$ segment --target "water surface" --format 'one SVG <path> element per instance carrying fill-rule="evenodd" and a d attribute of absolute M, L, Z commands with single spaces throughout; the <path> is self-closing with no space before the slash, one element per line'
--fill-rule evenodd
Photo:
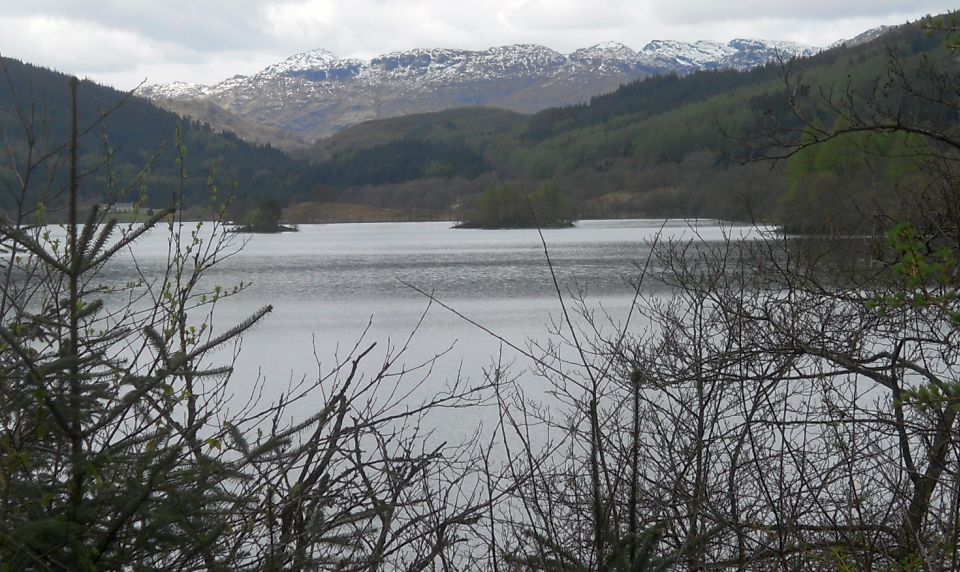
<path fill-rule="evenodd" d="M 333 364 L 334 355 L 344 356 L 361 335 L 379 346 L 367 365 L 378 368 L 387 349 L 404 345 L 413 330 L 417 330 L 400 365 L 410 366 L 443 352 L 429 376 L 435 388 L 458 376 L 480 381 L 485 367 L 498 355 L 513 363 L 513 373 L 525 376 L 535 392 L 537 379 L 525 373 L 532 364 L 482 328 L 435 304 L 411 285 L 434 296 L 489 331 L 521 348 L 534 339 L 546 344 L 562 312 L 547 260 L 547 252 L 566 301 L 581 295 L 588 305 L 609 315 L 613 324 L 624 319 L 633 297 L 635 280 L 648 257 L 652 240 L 696 240 L 712 241 L 756 235 L 749 227 L 723 227 L 709 221 L 617 220 L 579 222 L 575 228 L 543 230 L 543 241 L 534 229 L 489 230 L 455 229 L 444 222 L 302 225 L 297 233 L 245 236 L 243 248 L 216 267 L 210 279 L 227 288 L 242 282 L 250 285 L 242 294 L 222 302 L 215 313 L 215 327 L 226 328 L 268 303 L 275 310 L 244 338 L 233 381 L 236 393 L 243 394 L 260 375 L 266 380 L 267 394 L 283 391 L 291 380 L 318 375 Z M 135 246 L 137 259 L 148 275 L 163 268 L 167 238 L 159 229 Z M 133 271 L 122 265 L 112 270 L 120 275 Z"/>

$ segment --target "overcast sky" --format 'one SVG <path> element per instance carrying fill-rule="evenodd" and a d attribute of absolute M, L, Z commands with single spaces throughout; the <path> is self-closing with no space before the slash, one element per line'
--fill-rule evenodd
<path fill-rule="evenodd" d="M 249 74 L 298 52 L 324 47 L 342 57 L 368 58 L 385 52 L 421 47 L 480 49 L 512 43 L 539 43 L 564 53 L 612 39 L 639 50 L 651 39 L 726 41 L 738 37 L 790 40 L 819 47 L 883 24 L 895 24 L 959 8 L 957 0 L 400 0 L 4 0 L 0 14 L 0 54 L 130 90 L 145 79 L 150 83 L 178 80 L 210 84 L 236 74 Z"/>

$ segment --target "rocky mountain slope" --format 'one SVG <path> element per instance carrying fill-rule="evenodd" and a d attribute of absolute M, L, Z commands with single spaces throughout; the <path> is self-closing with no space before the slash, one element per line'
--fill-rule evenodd
<path fill-rule="evenodd" d="M 525 44 L 495 47 L 481 51 L 449 49 L 421 49 L 385 54 L 368 61 L 339 58 L 325 50 L 305 52 L 268 67 L 253 76 L 235 76 L 212 86 L 177 83 L 145 86 L 141 93 L 168 109 L 204 120 L 221 129 L 244 124 L 261 126 L 241 134 L 253 139 L 292 147 L 299 141 L 307 143 L 367 120 L 467 106 L 491 106 L 522 112 L 533 112 L 550 107 L 581 102 L 630 81 L 654 74 L 671 73 L 685 74 L 700 70 L 725 68 L 748 69 L 779 56 L 810 55 L 817 50 L 792 43 L 739 39 L 724 44 L 713 42 L 652 41 L 638 52 L 620 43 L 609 42 L 563 54 L 542 46 Z"/>
<path fill-rule="evenodd" d="M 840 40 L 828 46 L 827 49 L 830 49 L 843 46 L 849 47 L 853 47 L 865 44 L 873 41 L 896 28 L 895 26 L 888 26 L 885 25 L 867 30 L 852 38 Z"/>

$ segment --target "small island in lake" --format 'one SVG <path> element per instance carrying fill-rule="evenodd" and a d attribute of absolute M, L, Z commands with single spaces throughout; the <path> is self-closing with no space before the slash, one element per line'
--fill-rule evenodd
<path fill-rule="evenodd" d="M 521 189 L 512 188 L 506 184 L 491 187 L 478 198 L 464 220 L 454 226 L 457 228 L 496 229 L 525 228 L 564 228 L 573 226 L 573 210 L 567 197 L 552 184 L 547 183 L 530 193 L 526 193 Z"/>
<path fill-rule="evenodd" d="M 293 232 L 299 231 L 296 227 L 280 224 L 280 219 L 282 212 L 282 208 L 279 202 L 272 198 L 266 198 L 257 207 L 243 214 L 240 218 L 237 225 L 232 230 L 239 233 L 270 233 Z"/>

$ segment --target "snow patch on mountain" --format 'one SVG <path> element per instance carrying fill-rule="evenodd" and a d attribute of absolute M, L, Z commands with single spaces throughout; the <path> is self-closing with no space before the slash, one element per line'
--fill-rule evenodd
<path fill-rule="evenodd" d="M 685 42 L 669 40 L 653 40 L 641 49 L 640 54 L 644 62 L 651 66 L 679 67 L 683 71 L 694 69 L 709 69 L 720 67 L 721 59 L 736 53 L 736 49 L 720 43 L 707 41 Z"/>
<path fill-rule="evenodd" d="M 365 120 L 470 105 L 491 105 L 529 113 L 551 106 L 581 102 L 623 84 L 652 74 L 667 73 L 687 74 L 700 70 L 729 68 L 748 69 L 776 58 L 810 54 L 815 50 L 787 42 L 739 39 L 726 43 L 704 41 L 690 42 L 654 40 L 637 51 L 620 42 L 606 42 L 577 50 L 567 55 L 537 44 L 515 44 L 474 51 L 458 49 L 416 49 L 386 53 L 370 60 L 342 59 L 327 50 L 319 49 L 296 54 L 249 76 L 238 75 L 209 86 L 179 82 L 146 86 L 140 93 L 176 110 L 177 102 L 207 101 L 250 121 L 295 134 L 308 140 Z"/>
<path fill-rule="evenodd" d="M 328 68 L 338 60 L 337 56 L 326 50 L 322 49 L 318 49 L 293 55 L 285 60 L 267 67 L 256 75 L 266 77 L 275 77 L 293 72 L 303 71 Z"/>
<path fill-rule="evenodd" d="M 202 98 L 206 92 L 207 86 L 199 84 L 178 81 L 164 84 L 151 84 L 141 88 L 140 94 L 146 97 L 152 98 L 175 99 L 195 99 Z"/>
<path fill-rule="evenodd" d="M 842 46 L 852 47 L 872 41 L 878 38 L 896 27 L 883 25 L 878 27 L 868 30 L 852 38 L 841 40 L 829 45 L 826 49 L 830 49 Z"/>
<path fill-rule="evenodd" d="M 180 82 L 147 85 L 142 93 L 150 98 L 193 99 L 220 96 L 243 89 L 260 90 L 272 83 L 322 92 L 336 90 L 336 84 L 355 82 L 369 86 L 400 82 L 418 82 L 434 87 L 441 84 L 532 78 L 554 81 L 556 75 L 566 72 L 628 73 L 689 72 L 704 69 L 734 68 L 744 69 L 764 63 L 777 56 L 810 55 L 814 49 L 787 42 L 738 39 L 725 44 L 706 41 L 686 42 L 654 39 L 637 52 L 621 42 L 607 42 L 580 49 L 566 55 L 540 45 L 520 44 L 494 47 L 481 51 L 450 49 L 417 49 L 387 53 L 367 61 L 355 59 L 340 59 L 328 50 L 318 49 L 294 55 L 251 76 L 235 76 L 212 86 Z"/>

